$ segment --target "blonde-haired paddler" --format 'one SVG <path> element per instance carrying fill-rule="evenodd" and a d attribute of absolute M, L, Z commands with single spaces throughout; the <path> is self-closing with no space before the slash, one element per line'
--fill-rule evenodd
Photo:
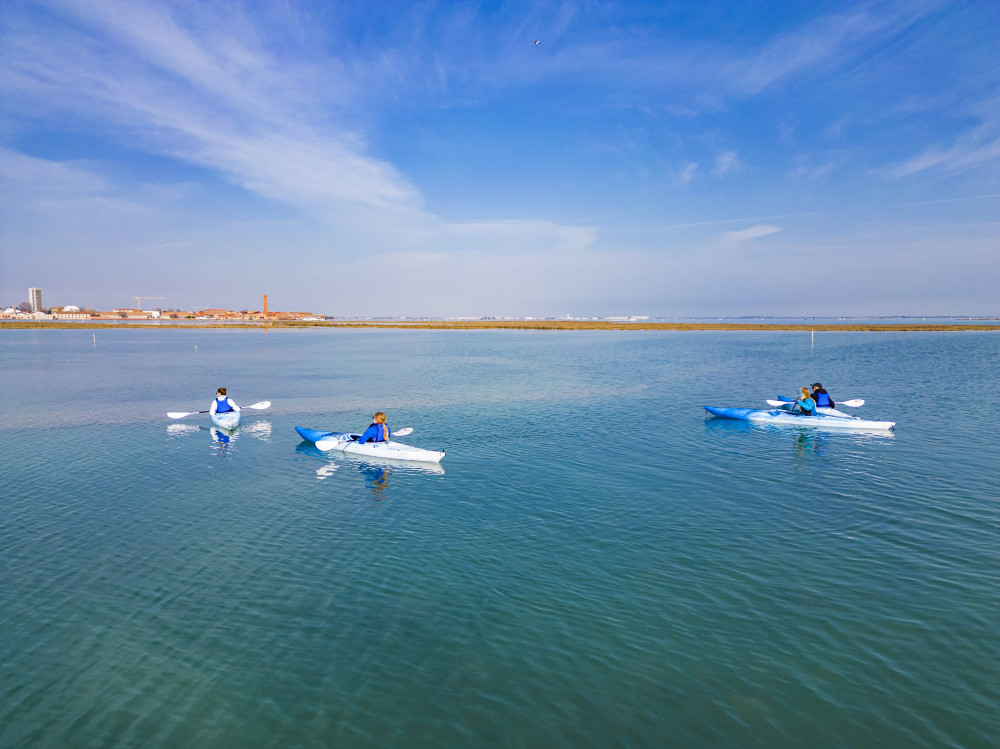
<path fill-rule="evenodd" d="M 386 413 L 379 411 L 372 416 L 373 422 L 363 434 L 359 437 L 357 441 L 362 444 L 368 442 L 385 442 L 389 441 L 391 432 L 386 423 Z"/>
<path fill-rule="evenodd" d="M 807 387 L 800 387 L 800 398 L 796 400 L 791 409 L 795 413 L 799 413 L 803 415 L 816 415 L 816 402 L 811 396 Z"/>

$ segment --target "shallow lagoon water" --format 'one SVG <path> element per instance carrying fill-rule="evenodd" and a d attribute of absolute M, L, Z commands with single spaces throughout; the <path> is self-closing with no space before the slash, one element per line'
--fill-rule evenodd
<path fill-rule="evenodd" d="M 1000 336 L 993 333 L 821 333 L 776 333 L 271 330 L 27 330 L 0 332 L 5 373 L 0 421 L 0 612 L 0 746 L 741 746 L 994 746 L 1000 732 L 1000 473 L 996 468 Z M 865 397 L 861 415 L 898 421 L 896 432 L 851 434 L 707 419 L 701 405 L 755 406 L 819 378 L 836 398 Z M 293 426 L 360 430 L 376 409 L 386 410 L 392 428 L 415 427 L 406 442 L 449 452 L 440 467 L 379 464 L 319 451 L 298 439 Z M 166 411 L 206 409 L 220 384 L 240 403 L 271 400 L 269 411 L 250 412 L 227 442 L 203 415 L 171 422 Z"/>

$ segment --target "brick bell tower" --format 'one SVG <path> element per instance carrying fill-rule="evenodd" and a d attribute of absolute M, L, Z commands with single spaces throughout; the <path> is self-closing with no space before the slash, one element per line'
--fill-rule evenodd
<path fill-rule="evenodd" d="M 269 318 L 268 317 L 268 295 L 264 293 L 263 298 L 263 314 L 265 319 Z"/>

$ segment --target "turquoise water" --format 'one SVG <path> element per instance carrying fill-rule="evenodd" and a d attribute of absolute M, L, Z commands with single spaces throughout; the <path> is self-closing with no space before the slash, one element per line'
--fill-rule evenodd
<path fill-rule="evenodd" d="M 0 419 L 0 746 L 388 747 L 497 746 L 526 747 L 988 747 L 1000 738 L 1000 478 L 998 467 L 1000 336 L 993 333 L 822 333 L 744 333 L 305 330 L 27 330 L 0 332 L 2 415 Z M 860 415 L 899 422 L 895 433 L 850 434 L 707 419 L 701 405 L 755 406 L 819 378 L 836 398 L 867 398 Z M 359 430 L 377 408 L 387 411 L 392 428 L 413 427 L 408 444 L 448 450 L 440 468 L 372 463 L 319 451 L 298 439 L 293 426 Z M 206 409 L 221 384 L 239 403 L 272 400 L 269 411 L 245 412 L 243 426 L 225 443 L 203 415 L 172 421 L 165 412 Z"/>

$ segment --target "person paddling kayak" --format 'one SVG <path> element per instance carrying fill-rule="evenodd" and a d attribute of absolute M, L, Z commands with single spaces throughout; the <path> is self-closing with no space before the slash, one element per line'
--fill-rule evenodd
<path fill-rule="evenodd" d="M 389 428 L 386 424 L 386 414 L 380 411 L 373 415 L 373 422 L 368 428 L 357 440 L 358 444 L 363 444 L 367 442 L 385 442 L 389 441 L 391 432 Z"/>
<path fill-rule="evenodd" d="M 221 386 L 217 391 L 216 397 L 211 406 L 209 411 L 212 415 L 219 413 L 227 413 L 231 411 L 241 411 L 240 407 L 227 396 L 227 389 Z"/>
<path fill-rule="evenodd" d="M 811 416 L 816 414 L 816 401 L 810 395 L 809 390 L 805 387 L 800 387 L 800 398 L 794 402 L 790 410 L 793 413 L 798 413 Z"/>
<path fill-rule="evenodd" d="M 811 385 L 812 391 L 811 395 L 817 407 L 831 408 L 835 408 L 836 405 L 827 391 L 823 388 L 822 384 L 817 382 Z"/>

